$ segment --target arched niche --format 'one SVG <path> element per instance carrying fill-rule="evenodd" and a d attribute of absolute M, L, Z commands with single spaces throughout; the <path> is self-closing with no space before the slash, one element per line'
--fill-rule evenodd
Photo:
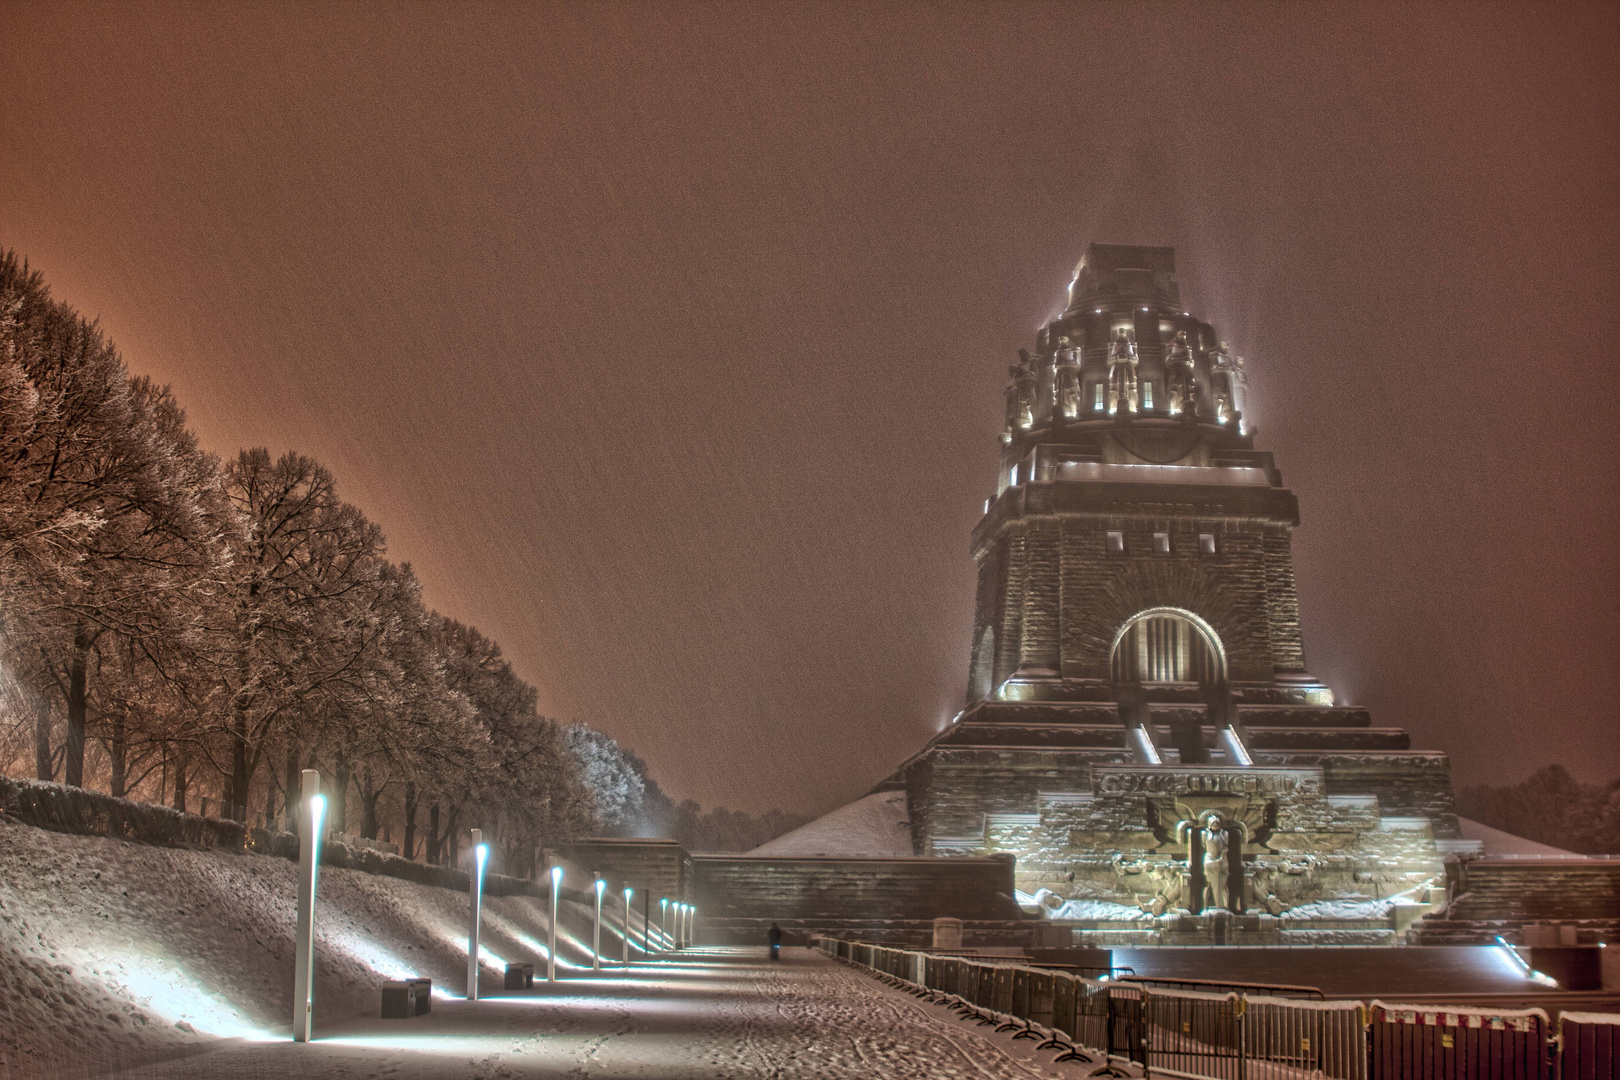
<path fill-rule="evenodd" d="M 1226 659 L 1220 638 L 1205 620 L 1185 609 L 1158 606 L 1132 615 L 1116 632 L 1111 648 L 1111 677 L 1116 684 L 1164 685 L 1169 684 L 1196 684 L 1206 687 L 1223 686 L 1226 681 Z"/>

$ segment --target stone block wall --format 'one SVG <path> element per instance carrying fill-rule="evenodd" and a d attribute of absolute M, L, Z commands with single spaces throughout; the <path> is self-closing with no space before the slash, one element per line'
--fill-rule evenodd
<path fill-rule="evenodd" d="M 651 839 L 590 838 L 563 845 L 557 850 L 559 854 L 587 874 L 600 873 L 615 892 L 627 886 L 652 897 L 690 902 L 693 876 L 692 856 L 674 839 Z"/>
<path fill-rule="evenodd" d="M 1285 753 L 1255 752 L 1256 764 L 1280 764 L 1321 767 L 1329 794 L 1376 796 L 1384 814 L 1394 816 L 1425 816 L 1432 822 L 1437 839 L 1457 839 L 1461 834 L 1455 807 L 1447 754 L 1438 752 L 1394 751 L 1345 752 L 1325 749 L 1320 751 L 1292 750 Z"/>
<path fill-rule="evenodd" d="M 1119 761 L 1129 756 L 1121 749 L 1095 748 L 1037 749 L 938 746 L 911 766 L 907 775 L 908 803 L 915 850 L 922 855 L 934 853 L 936 838 L 980 835 L 984 827 L 984 815 L 991 813 L 1032 813 L 1039 791 L 1089 789 L 1090 766 L 1097 761 Z"/>
<path fill-rule="evenodd" d="M 845 923 L 927 920 L 942 916 L 982 921 L 1017 920 L 1023 916 L 1013 901 L 1013 860 L 1007 857 L 933 859 L 808 857 L 792 858 L 739 855 L 694 855 L 693 899 L 705 924 L 757 920 L 794 920 L 800 925 L 818 920 Z"/>
<path fill-rule="evenodd" d="M 994 628 L 996 654 L 992 687 L 1018 672 L 1042 676 L 1059 672 L 1065 680 L 1108 680 L 1113 635 L 1133 614 L 1157 606 L 1185 608 L 1213 625 L 1227 654 L 1230 679 L 1236 682 L 1270 682 L 1276 672 L 1302 672 L 1304 657 L 1291 555 L 1291 530 L 1297 523 L 1297 501 L 1286 489 L 1213 485 L 1035 483 L 1007 489 L 975 531 L 974 550 L 980 569 L 973 642 L 982 642 L 986 628 Z M 1217 555 L 1204 557 L 1197 546 L 1200 532 L 1217 535 Z M 1109 530 L 1125 533 L 1125 553 L 1110 554 L 1105 543 Z M 1155 531 L 1171 534 L 1171 553 L 1154 553 L 1151 542 Z"/>

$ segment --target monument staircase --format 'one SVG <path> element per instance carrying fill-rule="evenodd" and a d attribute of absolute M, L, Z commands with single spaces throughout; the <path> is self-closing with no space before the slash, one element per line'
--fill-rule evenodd
<path fill-rule="evenodd" d="M 1523 943 L 1525 926 L 1533 924 L 1574 925 L 1580 944 L 1609 943 L 1620 947 L 1620 857 L 1604 856 L 1486 857 L 1461 860 L 1454 865 L 1450 903 L 1416 923 L 1408 933 L 1409 944 L 1430 945 L 1490 944 L 1500 935 L 1510 942 Z"/>

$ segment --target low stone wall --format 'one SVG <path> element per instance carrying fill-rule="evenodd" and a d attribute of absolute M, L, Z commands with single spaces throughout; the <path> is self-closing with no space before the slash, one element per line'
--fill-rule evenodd
<path fill-rule="evenodd" d="M 692 858 L 677 841 L 670 839 L 587 838 L 558 846 L 557 853 L 585 872 L 600 874 L 614 891 L 629 886 L 654 898 L 667 898 L 673 901 L 689 901 L 692 877 Z"/>
<path fill-rule="evenodd" d="M 21 823 L 56 832 L 109 837 L 157 846 L 198 848 L 238 853 L 247 852 L 296 860 L 299 855 L 299 837 L 293 833 L 246 828 L 242 823 L 201 817 L 153 804 L 142 803 L 61 784 L 0 776 L 0 812 Z M 462 891 L 469 890 L 469 877 L 465 870 L 420 863 L 329 837 L 322 847 L 321 865 L 354 870 Z M 492 896 L 545 895 L 550 885 L 496 874 L 485 874 L 485 893 Z"/>
<path fill-rule="evenodd" d="M 1550 923 L 1574 927 L 1579 944 L 1620 944 L 1620 859 L 1571 857 L 1521 858 L 1488 858 L 1460 859 L 1448 865 L 1448 886 L 1454 899 L 1444 910 L 1419 921 L 1408 934 L 1408 941 L 1419 944 L 1489 944 L 1499 935 L 1512 942 L 1523 945 L 1526 925 Z"/>
<path fill-rule="evenodd" d="M 936 917 L 948 916 L 1005 929 L 1018 926 L 1026 918 L 1013 900 L 1013 858 L 1003 855 L 975 858 L 898 858 L 798 857 L 694 854 L 694 899 L 700 919 L 700 941 L 760 942 L 773 920 L 798 936 L 818 932 L 841 935 L 880 934 L 886 940 L 915 940 Z"/>

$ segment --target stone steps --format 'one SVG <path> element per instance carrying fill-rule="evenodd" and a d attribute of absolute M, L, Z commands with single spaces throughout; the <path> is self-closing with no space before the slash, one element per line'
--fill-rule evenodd
<path fill-rule="evenodd" d="M 1468 945 L 1491 945 L 1499 935 L 1513 944 L 1524 944 L 1526 924 L 1555 921 L 1562 925 L 1575 925 L 1577 932 L 1577 943 L 1586 945 L 1604 942 L 1620 947 L 1620 920 L 1588 919 L 1550 919 L 1456 920 L 1442 919 L 1423 919 L 1407 932 L 1408 944 L 1425 946 Z"/>
<path fill-rule="evenodd" d="M 1253 750 L 1405 750 L 1411 747 L 1410 735 L 1404 729 L 1363 727 L 1347 728 L 1315 727 L 1244 727 L 1245 743 Z"/>

